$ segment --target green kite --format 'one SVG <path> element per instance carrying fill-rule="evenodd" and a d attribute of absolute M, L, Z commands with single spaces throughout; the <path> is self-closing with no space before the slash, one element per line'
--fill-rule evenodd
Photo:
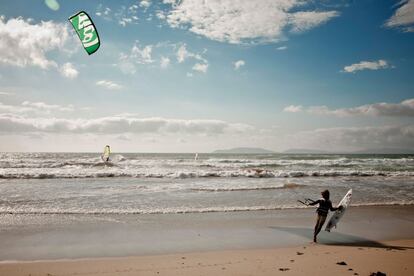
<path fill-rule="evenodd" d="M 86 52 L 90 55 L 97 51 L 100 46 L 100 41 L 99 36 L 94 24 L 88 14 L 84 11 L 81 11 L 76 14 L 70 17 L 69 20 L 74 28 L 79 37 Z"/>

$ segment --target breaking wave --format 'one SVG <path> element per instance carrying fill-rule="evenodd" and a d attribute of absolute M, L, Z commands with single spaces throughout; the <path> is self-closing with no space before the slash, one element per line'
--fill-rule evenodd
<path fill-rule="evenodd" d="M 314 209 L 316 208 L 302 205 L 274 205 L 272 206 L 247 206 L 207 207 L 203 208 L 183 207 L 176 208 L 154 209 L 106 209 L 87 210 L 75 209 L 71 210 L 55 209 L 34 209 L 30 210 L 6 208 L 0 208 L 0 214 L 4 215 L 8 214 L 13 215 L 122 215 L 145 214 L 176 214 L 199 213 L 226 212 L 268 211 L 276 210 L 295 209 Z M 384 202 L 353 204 L 349 207 L 380 206 L 399 206 L 414 205 L 414 201 L 404 201 L 400 202 L 394 201 L 389 202 Z"/>
<path fill-rule="evenodd" d="M 218 178 L 222 177 L 227 178 L 282 178 L 317 177 L 371 177 L 375 176 L 396 177 L 405 177 L 414 176 L 414 171 L 374 171 L 370 170 L 366 171 L 362 170 L 331 170 L 309 171 L 295 171 L 277 170 L 273 171 L 267 170 L 256 171 L 248 170 L 226 171 L 205 171 L 201 170 L 195 171 L 177 171 L 165 170 L 157 171 L 120 169 L 114 166 L 105 166 L 101 165 L 96 169 L 89 169 L 85 170 L 74 168 L 65 170 L 59 169 L 40 170 L 34 169 L 0 169 L 0 179 L 42 179 L 65 178 L 101 178 L 116 177 L 139 178 L 171 178 L 175 179 L 196 178 Z M 108 168 L 105 170 L 101 167 Z"/>
<path fill-rule="evenodd" d="M 303 185 L 294 183 L 288 183 L 281 185 L 277 186 L 249 187 L 230 187 L 210 188 L 196 188 L 190 189 L 194 191 L 213 192 L 222 192 L 243 191 L 256 191 L 269 190 L 288 189 L 292 189 L 297 188 L 304 187 L 307 185 Z"/>

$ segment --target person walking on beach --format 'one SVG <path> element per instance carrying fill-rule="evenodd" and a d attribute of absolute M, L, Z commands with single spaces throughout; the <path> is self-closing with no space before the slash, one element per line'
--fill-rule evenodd
<path fill-rule="evenodd" d="M 316 211 L 317 213 L 317 217 L 316 224 L 314 230 L 314 235 L 313 240 L 316 244 L 317 240 L 317 236 L 321 230 L 324 224 L 328 214 L 329 210 L 331 211 L 335 211 L 339 209 L 339 210 L 343 208 L 342 206 L 335 208 L 332 205 L 332 203 L 329 198 L 330 198 L 330 194 L 329 190 L 325 190 L 321 192 L 322 198 L 316 201 L 310 203 L 308 204 L 312 206 L 318 204 L 319 204 L 319 206 Z"/>

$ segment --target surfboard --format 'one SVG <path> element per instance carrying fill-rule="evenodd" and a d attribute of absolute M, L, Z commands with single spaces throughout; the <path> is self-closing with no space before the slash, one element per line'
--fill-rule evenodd
<path fill-rule="evenodd" d="M 339 203 L 337 207 L 342 206 L 344 207 L 340 210 L 336 210 L 334 214 L 333 214 L 328 222 L 327 227 L 326 225 L 325 231 L 326 231 L 330 232 L 333 227 L 335 227 L 336 229 L 337 224 L 344 214 L 351 201 L 352 195 L 352 190 L 351 188 Z"/>

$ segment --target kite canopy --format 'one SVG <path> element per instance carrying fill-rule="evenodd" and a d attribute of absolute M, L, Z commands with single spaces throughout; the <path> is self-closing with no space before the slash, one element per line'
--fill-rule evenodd
<path fill-rule="evenodd" d="M 100 45 L 99 35 L 91 19 L 87 13 L 83 11 L 81 11 L 76 14 L 70 17 L 69 20 L 74 28 L 79 37 L 86 52 L 90 55 L 97 51 Z"/>

